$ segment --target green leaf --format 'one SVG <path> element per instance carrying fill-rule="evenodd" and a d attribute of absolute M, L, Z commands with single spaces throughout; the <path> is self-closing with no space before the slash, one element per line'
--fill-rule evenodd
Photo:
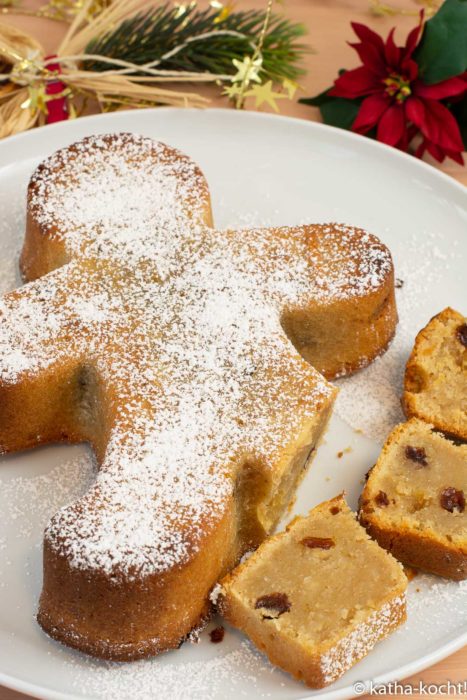
<path fill-rule="evenodd" d="M 421 42 L 414 54 L 414 59 L 418 63 L 421 77 L 428 84 L 435 84 L 443 80 L 459 75 L 467 69 L 467 0 L 446 0 L 435 15 L 426 23 Z"/>
<path fill-rule="evenodd" d="M 467 150 L 467 94 L 462 100 L 452 105 L 451 110 L 453 115 L 457 121 L 459 126 L 464 145 L 464 149 Z"/>
<path fill-rule="evenodd" d="M 308 98 L 301 98 L 298 102 L 311 106 L 319 107 L 324 123 L 345 129 L 350 129 L 358 113 L 361 103 L 360 99 L 353 100 L 330 96 L 328 92 L 332 89 L 329 88 L 316 96 Z"/>
<path fill-rule="evenodd" d="M 342 98 L 332 98 L 327 102 L 323 103 L 320 108 L 324 123 L 334 126 L 349 130 L 351 127 L 358 113 L 360 106 L 360 101 L 354 100 L 349 100 Z"/>

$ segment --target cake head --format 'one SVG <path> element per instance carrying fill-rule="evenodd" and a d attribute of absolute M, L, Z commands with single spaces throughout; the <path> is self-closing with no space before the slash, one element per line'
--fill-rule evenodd
<path fill-rule="evenodd" d="M 212 228 L 208 188 L 198 167 L 179 152 L 140 136 L 94 136 L 59 152 L 39 167 L 30 182 L 26 238 L 21 265 L 29 284 L 3 298 L 0 319 L 0 450 L 7 452 L 53 441 L 90 441 L 101 465 L 93 486 L 81 499 L 61 509 L 47 526 L 44 543 L 44 583 L 38 621 L 53 636 L 90 653 L 111 658 L 135 658 L 174 647 L 207 612 L 209 590 L 248 547 L 255 546 L 271 530 L 290 501 L 305 464 L 326 423 L 336 391 L 317 370 L 331 377 L 362 367 L 386 347 L 396 323 L 391 257 L 379 240 L 359 229 L 336 225 L 220 232 Z"/>

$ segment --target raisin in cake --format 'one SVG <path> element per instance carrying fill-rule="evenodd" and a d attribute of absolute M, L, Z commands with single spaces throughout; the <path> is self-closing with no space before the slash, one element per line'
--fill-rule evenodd
<path fill-rule="evenodd" d="M 244 631 L 272 662 L 313 688 L 320 688 L 334 681 L 372 649 L 376 642 L 390 633 L 405 620 L 405 592 L 407 581 L 400 564 L 369 537 L 347 505 L 343 497 L 339 496 L 316 507 L 305 517 L 295 518 L 285 531 L 266 540 L 257 551 L 222 581 L 218 601 L 221 613 L 234 625 Z"/>
<path fill-rule="evenodd" d="M 453 579 L 463 579 L 467 577 L 467 513 L 465 507 L 467 492 L 467 445 L 456 444 L 436 431 L 427 423 L 414 418 L 398 426 L 390 435 L 376 464 L 371 471 L 361 498 L 360 521 L 374 538 L 404 564 Z"/>
<path fill-rule="evenodd" d="M 61 509 L 46 526 L 44 542 L 44 579 L 37 620 L 52 637 L 93 655 L 123 661 L 173 649 L 207 615 L 211 586 L 233 567 L 246 549 L 257 546 L 273 528 L 290 501 L 326 426 L 337 390 L 325 380 L 360 368 L 386 349 L 396 325 L 392 259 L 386 248 L 373 234 L 339 224 L 230 231 L 213 230 L 207 184 L 197 165 L 176 150 L 133 134 L 90 137 L 55 154 L 38 168 L 29 185 L 27 231 L 20 265 L 29 283 L 0 300 L 0 452 L 7 453 L 55 441 L 90 441 L 100 466 L 95 482 L 83 497 Z"/>
<path fill-rule="evenodd" d="M 446 308 L 432 319 L 417 335 L 414 348 L 407 364 L 404 384 L 403 405 L 407 417 L 415 416 L 424 420 L 441 430 L 462 440 L 467 440 L 467 319 L 455 310 Z"/>

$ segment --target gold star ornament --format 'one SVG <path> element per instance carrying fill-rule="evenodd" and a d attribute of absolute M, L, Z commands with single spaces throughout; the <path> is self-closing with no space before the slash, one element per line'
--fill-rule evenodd
<path fill-rule="evenodd" d="M 275 112 L 279 112 L 279 108 L 277 104 L 277 100 L 288 99 L 288 95 L 273 91 L 273 82 L 270 80 L 263 84 L 255 85 L 245 93 L 245 97 L 253 97 L 255 100 L 255 107 L 257 108 L 267 103 Z"/>

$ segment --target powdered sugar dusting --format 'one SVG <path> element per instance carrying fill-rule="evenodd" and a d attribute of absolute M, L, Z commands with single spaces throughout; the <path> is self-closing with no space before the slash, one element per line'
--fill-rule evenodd
<path fill-rule="evenodd" d="M 220 584 L 216 582 L 216 584 L 213 588 L 210 593 L 209 598 L 211 602 L 214 606 L 217 606 L 217 604 L 219 597 L 222 592 L 222 588 Z"/>
<path fill-rule="evenodd" d="M 445 628 L 446 620 L 446 613 L 456 608 L 460 611 L 455 618 L 459 630 L 467 631 L 467 579 L 462 581 L 454 581 L 419 572 L 415 578 L 410 582 L 407 597 L 407 612 L 408 618 L 404 627 L 406 633 L 413 633 L 429 642 L 437 638 L 437 630 Z M 399 636 L 403 633 L 404 629 L 400 629 L 395 634 Z"/>
<path fill-rule="evenodd" d="M 253 281 L 252 271 L 242 272 L 243 260 L 235 260 L 223 246 L 212 246 L 211 252 L 192 262 L 180 275 L 162 285 L 142 285 L 138 269 L 131 278 L 125 266 L 125 295 L 132 300 L 131 309 L 116 303 L 115 293 L 104 308 L 112 308 L 111 323 L 88 321 L 85 303 L 75 295 L 70 303 L 62 301 L 53 317 L 62 329 L 61 314 L 75 319 L 78 310 L 81 333 L 66 349 L 68 361 L 73 347 L 78 358 L 87 353 L 87 366 L 93 357 L 95 370 L 118 398 L 118 407 L 103 465 L 92 490 L 76 505 L 57 513 L 46 533 L 48 540 L 67 554 L 73 565 L 142 575 L 158 572 L 185 560 L 198 547 L 209 527 L 221 517 L 232 492 L 235 461 L 258 454 L 272 470 L 276 453 L 299 428 L 305 417 L 314 415 L 320 402 L 332 395 L 332 389 L 294 353 L 281 328 L 277 309 L 268 299 L 267 291 Z M 98 272 L 100 295 L 104 301 L 119 272 L 108 278 Z M 273 364 L 279 377 L 271 378 L 269 368 Z M 99 295 L 89 297 L 96 303 Z"/>
<path fill-rule="evenodd" d="M 388 602 L 361 622 L 347 635 L 342 639 L 327 653 L 321 657 L 321 670 L 326 683 L 330 683 L 341 675 L 369 652 L 377 642 L 393 630 L 397 620 L 401 620 L 405 609 L 405 595 Z"/>
<path fill-rule="evenodd" d="M 196 164 L 183 154 L 151 139 L 127 134 L 115 134 L 90 137 L 57 152 L 41 164 L 32 179 L 29 192 L 29 206 L 42 230 L 51 232 L 55 240 L 63 241 L 67 256 L 71 257 L 83 250 L 98 237 L 100 253 L 108 257 L 112 252 L 120 258 L 124 255 L 136 258 L 144 257 L 147 252 L 146 245 L 150 245 L 151 264 L 162 279 L 179 268 L 182 245 L 186 252 L 190 253 L 189 239 L 194 247 L 199 231 L 198 224 L 210 222 L 209 192 L 203 176 Z"/>
<path fill-rule="evenodd" d="M 142 661 L 127 665 L 105 664 L 88 661 L 86 673 L 75 671 L 74 690 L 84 693 L 89 697 L 122 700 L 133 698 L 140 700 L 152 700 L 156 697 L 169 697 L 175 700 L 198 700 L 202 697 L 208 700 L 216 700 L 223 697 L 227 687 L 232 698 L 246 683 L 256 697 L 267 697 L 261 691 L 261 681 L 268 680 L 272 673 L 280 675 L 247 641 L 243 641 L 239 646 L 224 653 L 218 653 L 213 657 L 200 660 L 188 661 L 178 666 L 163 664 L 158 660 Z M 67 662 L 67 666 L 72 666 L 71 662 Z"/>
<path fill-rule="evenodd" d="M 284 307 L 362 296 L 380 286 L 392 269 L 390 254 L 373 235 L 341 225 L 216 232 L 205 225 L 210 222 L 208 189 L 201 173 L 189 159 L 163 145 L 141 137 L 120 135 L 89 138 L 56 154 L 42 164 L 31 180 L 29 207 L 38 228 L 54 242 L 59 241 L 71 262 L 5 298 L 0 319 L 1 379 L 8 384 L 65 362 L 77 404 L 78 430 L 83 439 L 95 440 L 94 427 L 102 422 L 97 392 L 111 393 L 114 406 L 104 461 L 93 487 L 78 502 L 57 512 L 45 532 L 50 545 L 66 555 L 71 565 L 128 577 L 156 574 L 189 559 L 221 519 L 232 497 L 238 466 L 255 458 L 271 473 L 271 490 L 280 482 L 279 457 L 295 434 L 333 398 L 333 388 L 296 354 L 279 321 Z"/>
<path fill-rule="evenodd" d="M 0 267 L 0 292 L 4 293 L 13 289 L 20 284 L 20 277 L 18 267 L 18 256 L 23 242 L 26 213 L 24 204 L 26 197 L 27 179 L 25 176 L 20 186 L 16 186 L 13 193 L 6 188 L 0 189 L 0 238 L 1 244 Z"/>
<path fill-rule="evenodd" d="M 17 523 L 15 530 L 15 537 L 22 539 L 36 536 L 41 534 L 42 528 L 37 529 L 36 520 L 43 526 L 56 513 L 57 509 L 85 492 L 90 486 L 96 475 L 96 467 L 95 460 L 91 454 L 87 453 L 66 461 L 51 469 L 45 474 L 24 477 L 20 476 L 13 479 L 0 478 L 0 489 L 2 493 L 2 517 L 8 521 Z M 30 518 L 31 508 L 35 514 L 35 522 Z M 41 540 L 37 539 L 37 547 L 42 544 Z"/>
<path fill-rule="evenodd" d="M 337 384 L 340 389 L 336 403 L 336 410 L 341 418 L 347 421 L 353 428 L 361 430 L 367 436 L 383 444 L 392 429 L 404 419 L 400 401 L 402 391 L 405 366 L 413 346 L 416 334 L 440 308 L 430 307 L 427 314 L 425 302 L 449 272 L 452 260 L 456 258 L 462 259 L 462 252 L 453 245 L 441 256 L 437 241 L 443 237 L 431 233 L 424 236 L 417 234 L 407 239 L 401 253 L 395 260 L 396 278 L 396 296 L 399 322 L 394 339 L 385 354 L 378 358 L 369 366 L 351 377 L 339 380 Z"/>

